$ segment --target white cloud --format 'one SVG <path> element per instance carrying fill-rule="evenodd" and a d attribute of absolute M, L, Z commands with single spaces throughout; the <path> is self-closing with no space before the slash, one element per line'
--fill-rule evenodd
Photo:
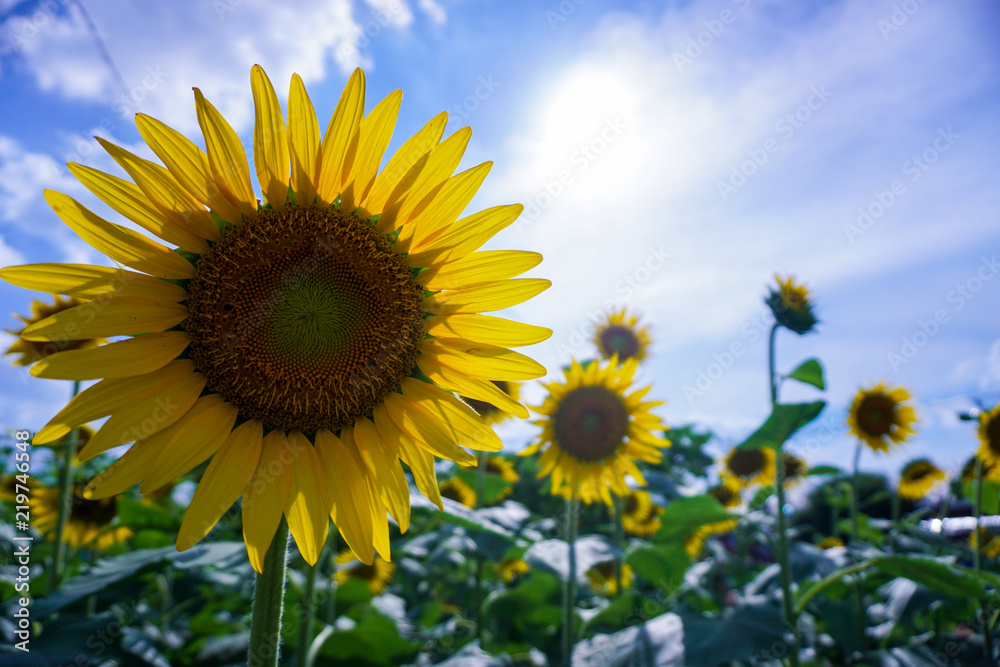
<path fill-rule="evenodd" d="M 428 16 L 434 24 L 443 25 L 447 20 L 447 11 L 435 0 L 418 0 L 418 5 Z"/>
<path fill-rule="evenodd" d="M 63 167 L 50 156 L 45 154 L 28 152 L 15 140 L 11 137 L 0 135 L 0 221 L 13 222 L 25 220 L 25 212 L 39 201 L 42 189 L 50 188 L 72 193 L 82 189 L 78 182 L 71 178 Z"/>

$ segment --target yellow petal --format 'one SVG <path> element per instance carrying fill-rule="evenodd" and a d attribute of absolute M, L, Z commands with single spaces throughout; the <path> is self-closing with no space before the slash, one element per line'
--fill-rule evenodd
<path fill-rule="evenodd" d="M 197 400 L 190 410 L 174 425 L 150 437 L 149 440 L 156 440 L 161 452 L 155 464 L 154 470 L 146 477 L 140 489 L 142 493 L 151 492 L 179 478 L 214 454 L 229 436 L 237 417 L 237 408 L 218 394 L 207 394 Z"/>
<path fill-rule="evenodd" d="M 374 409 L 373 417 L 380 436 L 394 448 L 399 451 L 399 456 L 410 468 L 417 487 L 423 495 L 437 505 L 439 509 L 443 509 L 440 492 L 437 482 L 433 455 L 417 446 L 401 432 L 391 419 L 384 404 L 380 404 Z"/>
<path fill-rule="evenodd" d="M 312 205 L 316 195 L 316 184 L 319 168 L 320 130 L 316 114 L 299 75 L 293 74 L 290 87 L 287 130 L 291 167 L 291 186 L 297 197 L 299 204 L 306 206 Z"/>
<path fill-rule="evenodd" d="M 477 458 L 458 446 L 453 435 L 440 421 L 419 405 L 405 396 L 393 392 L 384 401 L 390 418 L 401 432 L 411 438 L 415 444 L 438 457 L 461 464 L 474 464 Z"/>
<path fill-rule="evenodd" d="M 99 301 L 88 302 L 56 313 L 25 328 L 21 335 L 27 340 L 79 340 L 125 335 L 163 332 L 186 319 L 188 310 L 184 305 L 130 297 L 112 297 L 103 304 Z"/>
<path fill-rule="evenodd" d="M 520 381 L 538 378 L 546 374 L 545 368 L 525 355 L 507 349 L 480 343 L 473 343 L 460 339 L 435 338 L 421 340 L 420 353 L 433 360 L 476 378 L 495 380 Z"/>
<path fill-rule="evenodd" d="M 358 146 L 350 175 L 344 180 L 347 184 L 342 192 L 341 207 L 343 211 L 353 211 L 366 196 L 374 181 L 379 165 L 391 138 L 398 114 L 402 97 L 402 91 L 397 89 L 384 98 L 362 121 L 360 127 Z"/>
<path fill-rule="evenodd" d="M 258 180 L 265 197 L 272 207 L 278 209 L 284 206 L 289 185 L 289 156 L 287 135 L 282 112 L 275 92 L 263 69 L 258 65 L 254 65 L 251 72 L 251 85 L 255 106 L 254 154 Z"/>
<path fill-rule="evenodd" d="M 552 285 L 550 280 L 542 279 L 513 279 L 480 284 L 465 288 L 444 291 L 425 298 L 422 304 L 423 310 L 434 315 L 448 315 L 462 313 L 492 312 L 519 304 L 537 295 Z"/>
<path fill-rule="evenodd" d="M 353 435 L 357 448 L 380 490 L 382 498 L 390 513 L 399 525 L 402 533 L 408 529 L 410 518 L 409 489 L 406 479 L 398 460 L 396 452 L 391 449 L 381 437 L 375 425 L 365 417 L 356 421 L 353 429 L 342 429 L 341 438 L 346 442 Z"/>
<path fill-rule="evenodd" d="M 252 187 L 246 153 L 236 133 L 230 125 L 212 104 L 206 100 L 198 88 L 194 88 L 198 120 L 204 136 L 210 165 L 216 184 L 222 192 L 236 207 L 245 218 L 253 218 L 257 212 L 257 199 Z"/>
<path fill-rule="evenodd" d="M 405 142 L 390 159 L 386 166 L 376 178 L 369 192 L 362 202 L 363 208 L 370 214 L 378 214 L 383 212 L 387 200 L 404 177 L 420 159 L 425 157 L 429 150 L 437 144 L 443 133 L 448 117 L 447 113 L 442 112 L 429 121 L 421 130 Z M 380 223 L 378 229 L 382 234 L 391 230 Z"/>
<path fill-rule="evenodd" d="M 140 113 L 136 115 L 136 123 L 140 133 L 150 147 L 169 169 L 171 174 L 194 198 L 211 209 L 225 220 L 234 224 L 240 221 L 240 213 L 226 197 L 215 183 L 207 154 L 185 136 L 157 120 Z"/>
<path fill-rule="evenodd" d="M 493 207 L 459 220 L 443 232 L 428 239 L 423 243 L 413 243 L 406 258 L 408 266 L 422 268 L 429 267 L 441 262 L 459 259 L 476 250 L 503 229 L 513 223 L 523 210 L 523 206 L 518 204 Z"/>
<path fill-rule="evenodd" d="M 497 451 L 502 449 L 502 442 L 490 426 L 486 424 L 476 412 L 447 391 L 426 382 L 412 378 L 405 378 L 401 383 L 402 394 L 425 410 L 441 423 L 458 445 L 481 451 Z"/>
<path fill-rule="evenodd" d="M 327 430 L 321 429 L 316 432 L 315 442 L 316 450 L 328 480 L 334 506 L 332 517 L 338 529 L 353 552 L 363 563 L 371 565 L 374 557 L 373 546 L 372 501 L 370 496 L 369 477 L 365 465 L 356 449 L 349 448 L 338 438 Z"/>
<path fill-rule="evenodd" d="M 459 288 L 471 284 L 504 280 L 515 277 L 537 266 L 543 260 L 540 253 L 514 250 L 492 250 L 472 253 L 459 260 L 434 266 L 420 273 L 417 277 L 417 282 L 424 286 L 426 290 L 435 291 Z"/>
<path fill-rule="evenodd" d="M 492 382 L 475 379 L 440 362 L 418 354 L 417 361 L 418 368 L 434 382 L 447 389 L 454 391 L 466 397 L 487 402 L 502 410 L 520 418 L 525 419 L 529 417 L 528 409 L 512 399 Z"/>
<path fill-rule="evenodd" d="M 200 481 L 186 510 L 177 537 L 177 549 L 182 552 L 194 545 L 209 533 L 219 520 L 235 503 L 257 468 L 261 453 L 263 432 L 261 423 L 255 419 L 243 423 L 233 431 L 213 457 Z"/>
<path fill-rule="evenodd" d="M 207 379 L 201 373 L 188 373 L 159 388 L 155 394 L 137 398 L 114 410 L 110 417 L 77 455 L 84 461 L 113 448 L 132 442 L 147 439 L 174 424 L 189 411 L 205 387 Z"/>
<path fill-rule="evenodd" d="M 139 157 L 98 137 L 97 140 L 120 166 L 129 174 L 138 186 L 169 224 L 207 239 L 216 240 L 220 239 L 220 232 L 214 220 L 204 208 L 174 177 L 166 168 Z"/>
<path fill-rule="evenodd" d="M 429 335 L 441 338 L 463 338 L 471 341 L 490 344 L 505 348 L 532 345 L 548 339 L 553 332 L 549 329 L 491 316 L 475 314 L 458 314 L 446 316 L 437 316 L 427 320 L 427 331 Z"/>
<path fill-rule="evenodd" d="M 396 245 L 397 252 L 408 252 L 412 244 L 431 238 L 441 233 L 454 223 L 476 193 L 492 167 L 493 162 L 487 162 L 459 174 L 449 179 L 430 197 L 430 201 L 403 226 Z"/>
<path fill-rule="evenodd" d="M 187 299 L 187 292 L 181 286 L 139 273 L 110 267 L 76 264 L 39 263 L 0 269 L 0 278 L 14 285 L 28 289 L 88 299 L 96 299 L 105 295 L 112 295 L 146 298 L 167 302 L 177 302 Z"/>
<path fill-rule="evenodd" d="M 44 358 L 32 367 L 31 374 L 40 378 L 75 380 L 83 380 L 141 375 L 158 370 L 177 357 L 191 343 L 187 332 L 171 331 L 140 336 L 127 340 L 89 349 L 62 351 Z"/>
<path fill-rule="evenodd" d="M 121 493 L 138 483 L 150 471 L 159 452 L 154 444 L 149 446 L 148 441 L 140 441 L 134 445 L 114 463 L 91 480 L 84 491 L 84 497 L 88 499 L 97 500 L 111 497 Z"/>
<path fill-rule="evenodd" d="M 136 401 L 158 394 L 162 389 L 178 378 L 192 374 L 195 364 L 189 360 L 176 360 L 155 373 L 136 377 L 103 380 L 79 393 L 44 427 L 33 438 L 33 444 L 45 444 L 65 435 L 78 426 L 111 414 L 117 409 L 132 401 Z"/>
<path fill-rule="evenodd" d="M 183 279 L 195 277 L 194 267 L 179 254 L 137 232 L 109 222 L 96 215 L 68 196 L 51 190 L 44 190 L 46 200 L 59 217 L 77 233 L 83 240 L 110 258 L 137 270 L 160 278 L 173 279 Z"/>
<path fill-rule="evenodd" d="M 369 488 L 369 493 L 372 499 L 371 509 L 373 528 L 373 543 L 375 551 L 387 562 L 391 562 L 390 543 L 386 508 L 380 498 L 373 479 L 370 477 L 366 477 Z"/>
<path fill-rule="evenodd" d="M 288 440 L 291 459 L 288 463 L 288 474 L 290 478 L 290 491 L 285 508 L 285 512 L 291 533 L 305 561 L 310 565 L 315 565 L 325 542 L 329 527 L 332 502 L 325 475 L 321 474 L 321 465 L 313 446 L 306 437 L 297 431 L 291 431 L 288 435 Z"/>
<path fill-rule="evenodd" d="M 290 482 L 286 462 L 290 456 L 286 435 L 281 431 L 270 431 L 263 439 L 260 459 L 257 468 L 243 492 L 242 499 L 243 534 L 251 564 L 257 572 L 262 572 L 265 557 L 281 520 L 290 490 Z"/>
<path fill-rule="evenodd" d="M 349 172 L 354 152 L 357 148 L 357 135 L 364 111 L 365 79 L 363 71 L 359 67 L 352 74 L 342 94 L 329 123 L 320 148 L 320 159 L 317 195 L 320 201 L 327 205 L 331 204 L 342 189 L 343 179 Z"/>
<path fill-rule="evenodd" d="M 183 227 L 170 223 L 148 199 L 139 187 L 132 183 L 89 167 L 69 162 L 68 168 L 78 180 L 114 210 L 166 241 L 196 254 L 204 254 L 209 250 L 209 246 L 202 237 Z"/>

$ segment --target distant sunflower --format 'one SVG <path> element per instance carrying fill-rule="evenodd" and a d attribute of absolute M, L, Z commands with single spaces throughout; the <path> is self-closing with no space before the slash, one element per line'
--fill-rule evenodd
<path fill-rule="evenodd" d="M 804 284 L 795 282 L 793 275 L 783 279 L 776 274 L 777 289 L 771 288 L 765 302 L 770 308 L 776 320 L 779 324 L 800 335 L 804 334 L 812 330 L 817 323 L 810 298 L 809 291 Z"/>
<path fill-rule="evenodd" d="M 709 488 L 707 494 L 713 497 L 726 508 L 738 507 L 742 501 L 739 485 L 728 480 Z"/>
<path fill-rule="evenodd" d="M 596 564 L 587 570 L 585 574 L 595 592 L 605 596 L 612 597 L 618 594 L 618 584 L 615 573 L 615 560 L 608 560 Z M 631 587 L 634 576 L 633 568 L 627 564 L 621 564 L 621 584 L 623 590 Z"/>
<path fill-rule="evenodd" d="M 495 567 L 505 583 L 509 584 L 515 581 L 531 570 L 530 566 L 527 562 L 520 558 L 503 558 Z"/>
<path fill-rule="evenodd" d="M 916 413 L 910 405 L 905 404 L 912 396 L 902 387 L 890 388 L 880 382 L 872 388 L 859 390 L 851 406 L 847 422 L 850 428 L 850 432 L 861 440 L 872 450 L 878 452 L 888 452 L 892 446 L 900 444 L 916 433 L 913 427 L 917 420 Z"/>
<path fill-rule="evenodd" d="M 520 478 L 519 474 L 515 470 L 512 462 L 501 456 L 489 456 L 485 468 L 487 473 L 498 475 L 507 482 L 512 484 L 518 482 Z"/>
<path fill-rule="evenodd" d="M 335 560 L 337 567 L 334 577 L 335 582 L 340 586 L 351 580 L 358 580 L 365 583 L 373 595 L 379 595 L 384 592 L 391 581 L 395 570 L 395 565 L 376 556 L 371 564 L 366 564 L 356 559 L 355 554 L 349 548 L 338 552 Z"/>
<path fill-rule="evenodd" d="M 633 358 L 641 362 L 647 357 L 651 344 L 650 327 L 644 326 L 640 327 L 638 323 L 639 319 L 637 315 L 628 315 L 626 309 L 622 309 L 606 315 L 604 321 L 597 327 L 594 340 L 603 359 L 609 359 L 615 356 L 622 362 Z"/>
<path fill-rule="evenodd" d="M 978 454 L 973 454 L 964 464 L 959 475 L 963 484 L 971 484 L 975 482 L 977 464 L 980 460 Z M 982 471 L 983 479 L 988 479 L 1000 483 L 1000 466 L 990 462 L 982 461 Z"/>
<path fill-rule="evenodd" d="M 946 473 L 927 459 L 918 459 L 908 463 L 903 467 L 898 486 L 898 495 L 902 498 L 915 501 L 923 498 L 934 485 L 946 478 Z"/>
<path fill-rule="evenodd" d="M 4 331 L 18 337 L 7 350 L 4 355 L 17 354 L 21 356 L 13 361 L 13 365 L 27 366 L 40 361 L 52 355 L 65 351 L 91 349 L 105 342 L 103 338 L 99 337 L 76 340 L 65 340 L 61 337 L 54 340 L 39 340 L 26 338 L 22 336 L 25 329 L 63 311 L 85 305 L 88 301 L 72 297 L 65 299 L 55 294 L 54 303 L 50 305 L 38 300 L 32 302 L 32 315 L 28 317 L 14 314 L 26 325 L 20 329 Z M 38 375 L 35 369 L 41 369 L 37 365 L 31 374 Z"/>
<path fill-rule="evenodd" d="M 441 141 L 448 114 L 441 113 L 405 142 L 379 172 L 399 110 L 401 91 L 392 92 L 365 116 L 365 77 L 360 68 L 351 75 L 324 136 L 299 75 L 292 77 L 286 122 L 275 91 L 261 67 L 254 66 L 250 78 L 255 107 L 254 166 L 266 204 L 257 200 L 245 151 L 235 131 L 198 89 L 193 92 L 207 152 L 178 132 L 142 113 L 137 116 L 138 131 L 165 167 L 98 139 L 132 181 L 72 163 L 69 170 L 91 191 L 119 213 L 168 243 L 104 220 L 64 194 L 46 190 L 48 204 L 82 238 L 123 268 L 49 263 L 3 268 L 0 277 L 17 286 L 101 302 L 98 310 L 86 302 L 29 325 L 20 335 L 29 341 L 58 341 L 69 327 L 85 338 L 131 337 L 92 349 L 66 351 L 44 358 L 32 372 L 41 377 L 101 381 L 79 394 L 36 435 L 35 443 L 52 442 L 82 423 L 111 416 L 82 454 L 86 459 L 121 444 L 136 443 L 85 491 L 91 499 L 109 498 L 140 482 L 143 494 L 163 487 L 212 457 L 179 529 L 177 548 L 183 551 L 200 541 L 241 495 L 245 541 L 253 568 L 259 571 L 283 515 L 306 562 L 316 563 L 332 519 L 359 560 L 371 564 L 375 551 L 389 559 L 387 509 L 404 532 L 410 520 L 409 490 L 400 460 L 409 465 L 419 490 L 438 503 L 433 457 L 471 464 L 475 457 L 461 447 L 494 452 L 503 446 L 494 431 L 452 392 L 487 402 L 524 419 L 529 411 L 494 386 L 493 380 L 522 381 L 544 376 L 544 367 L 509 348 L 539 343 L 552 333 L 546 329 L 485 315 L 526 301 L 551 285 L 546 279 L 512 279 L 540 263 L 538 253 L 477 249 L 519 216 L 521 205 L 497 206 L 458 220 L 492 166 L 489 161 L 453 176 L 472 134 L 467 126 Z"/>
<path fill-rule="evenodd" d="M 630 492 L 623 479 L 630 474 L 643 487 L 646 482 L 634 459 L 656 464 L 662 460 L 661 448 L 669 446 L 670 442 L 654 434 L 665 429 L 659 418 L 649 411 L 663 402 L 642 402 L 651 386 L 628 393 L 639 361 L 631 359 L 619 365 L 613 357 L 602 367 L 599 361 L 590 361 L 585 369 L 577 360 L 564 370 L 565 382 L 544 385 L 549 393 L 543 404 L 534 409 L 543 416 L 534 422 L 543 428 L 538 441 L 521 452 L 522 456 L 533 455 L 544 449 L 538 460 L 538 478 L 551 475 L 551 493 L 567 498 L 575 497 L 587 504 L 599 500 L 612 505 L 611 492 L 624 497 Z"/>
<path fill-rule="evenodd" d="M 738 525 L 738 519 L 734 518 L 716 522 L 701 525 L 684 540 L 684 548 L 688 555 L 693 558 L 697 557 L 703 550 L 706 540 L 713 535 L 728 533 Z"/>
<path fill-rule="evenodd" d="M 95 500 L 86 499 L 83 485 L 73 487 L 73 495 L 63 539 L 72 549 L 93 545 L 97 550 L 106 551 L 117 544 L 125 542 L 133 536 L 132 530 L 124 525 L 116 524 L 118 499 L 122 496 L 116 496 Z M 30 499 L 33 523 L 38 530 L 53 538 L 58 522 L 60 489 L 55 487 L 45 487 L 31 490 Z"/>
<path fill-rule="evenodd" d="M 820 548 L 825 550 L 838 547 L 844 547 L 844 542 L 840 539 L 836 537 L 829 536 L 820 541 L 817 545 Z"/>
<path fill-rule="evenodd" d="M 806 461 L 793 454 L 786 452 L 782 452 L 783 466 L 783 475 L 786 488 L 792 487 L 802 482 L 808 474 L 809 467 Z"/>
<path fill-rule="evenodd" d="M 467 484 L 458 478 L 453 478 L 439 484 L 441 497 L 450 499 L 463 505 L 469 508 L 475 508 L 477 500 L 476 492 Z"/>
<path fill-rule="evenodd" d="M 461 398 L 488 424 L 495 425 L 503 422 L 510 418 L 511 414 L 507 411 L 501 409 L 492 403 L 463 396 Z M 497 380 L 492 382 L 496 389 L 508 396 L 511 401 L 520 402 L 520 383 Z"/>
<path fill-rule="evenodd" d="M 971 532 L 969 536 L 969 543 L 971 548 L 975 549 L 977 541 L 981 540 L 980 553 L 989 558 L 996 558 L 1000 557 L 1000 535 L 995 534 L 983 526 L 976 531 Z"/>
<path fill-rule="evenodd" d="M 624 498 L 622 512 L 622 525 L 625 532 L 637 536 L 649 536 L 656 532 L 662 525 L 659 515 L 663 512 L 663 508 L 653 503 L 648 492 L 640 489 L 634 489 Z"/>
<path fill-rule="evenodd" d="M 1000 467 L 1000 403 L 991 410 L 980 413 L 978 433 L 980 441 L 980 447 L 977 453 L 978 457 L 985 463 L 989 463 L 991 467 Z"/>
<path fill-rule="evenodd" d="M 769 485 L 774 483 L 775 475 L 775 451 L 765 446 L 755 449 L 741 449 L 735 448 L 725 457 L 723 474 L 731 484 L 742 490 L 757 485 Z"/>

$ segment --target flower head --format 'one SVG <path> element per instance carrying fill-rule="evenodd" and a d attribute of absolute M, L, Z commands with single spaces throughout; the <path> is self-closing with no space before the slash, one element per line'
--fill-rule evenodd
<path fill-rule="evenodd" d="M 604 321 L 597 326 L 594 341 L 603 359 L 609 359 L 615 356 L 622 362 L 633 358 L 642 362 L 647 356 L 651 345 L 650 326 L 639 326 L 639 317 L 634 314 L 629 315 L 625 308 L 606 315 Z"/>
<path fill-rule="evenodd" d="M 738 525 L 738 518 L 730 518 L 722 521 L 704 524 L 698 528 L 684 540 L 684 548 L 688 555 L 693 558 L 697 557 L 703 550 L 706 542 L 712 535 L 728 533 Z"/>
<path fill-rule="evenodd" d="M 50 305 L 38 300 L 32 301 L 32 315 L 27 317 L 15 315 L 26 325 L 20 329 L 4 331 L 18 337 L 7 350 L 5 354 L 21 355 L 12 363 L 22 366 L 35 364 L 50 356 L 66 351 L 88 349 L 93 348 L 105 342 L 103 338 L 88 338 L 77 340 L 33 340 L 22 336 L 25 329 L 63 311 L 84 305 L 87 301 L 73 297 L 65 299 L 57 294 L 54 298 L 54 303 Z M 41 363 L 32 368 L 33 375 L 38 375 L 44 367 Z"/>
<path fill-rule="evenodd" d="M 900 444 L 915 434 L 914 425 L 917 420 L 914 408 L 906 403 L 911 398 L 909 393 L 901 387 L 889 388 L 881 382 L 871 388 L 859 390 L 850 408 L 848 419 L 849 431 L 861 440 L 872 450 L 878 452 L 888 452 L 892 446 Z"/>
<path fill-rule="evenodd" d="M 663 508 L 653 503 L 648 492 L 640 489 L 634 489 L 624 498 L 622 510 L 622 524 L 625 532 L 633 535 L 645 537 L 654 534 L 662 525 L 659 515 L 663 512 Z"/>
<path fill-rule="evenodd" d="M 457 394 L 485 401 L 524 419 L 529 412 L 492 383 L 544 376 L 545 368 L 510 348 L 544 341 L 550 330 L 483 314 L 521 303 L 549 287 L 545 279 L 512 279 L 540 263 L 538 253 L 477 249 L 520 214 L 521 205 L 499 206 L 457 220 L 492 166 L 488 162 L 454 175 L 472 133 L 467 127 L 442 140 L 448 114 L 435 116 L 379 169 L 399 111 L 401 92 L 395 90 L 365 115 L 365 74 L 353 72 L 324 135 L 300 77 L 292 77 L 286 121 L 272 85 L 259 65 L 250 72 L 255 109 L 254 166 L 265 204 L 256 199 L 246 154 L 233 128 L 195 88 L 196 111 L 207 151 L 159 121 L 139 113 L 137 128 L 163 166 L 99 140 L 132 181 L 70 163 L 71 173 L 112 208 L 166 243 L 100 218 L 68 196 L 48 190 L 44 195 L 57 214 L 86 241 L 123 267 L 43 264 L 3 268 L 0 277 L 18 286 L 84 299 L 100 299 L 100 310 L 81 304 L 29 325 L 21 334 L 27 341 L 52 341 L 71 325 L 85 338 L 130 337 L 92 349 L 67 351 L 42 361 L 44 377 L 101 381 L 79 394 L 35 436 L 35 443 L 52 442 L 82 423 L 111 416 L 81 454 L 84 459 L 129 442 L 136 443 L 85 491 L 90 499 L 110 498 L 141 481 L 143 493 L 159 489 L 211 458 L 181 524 L 177 544 L 181 551 L 200 541 L 241 495 L 244 536 L 251 562 L 258 571 L 283 515 L 306 562 L 316 563 L 332 518 L 356 557 L 371 565 L 376 552 L 389 559 L 388 512 L 404 532 L 410 523 L 409 489 L 400 461 L 407 462 L 419 490 L 440 505 L 434 457 L 471 465 L 476 458 L 463 448 L 498 451 L 501 440 Z"/>
<path fill-rule="evenodd" d="M 574 497 L 588 504 L 598 500 L 612 506 L 611 492 L 624 497 L 630 492 L 623 479 L 629 474 L 645 487 L 645 480 L 634 459 L 656 464 L 662 459 L 661 449 L 671 443 L 655 434 L 666 427 L 649 410 L 663 403 L 642 401 L 651 386 L 628 393 L 639 361 L 631 359 L 620 365 L 614 357 L 603 365 L 594 360 L 585 367 L 575 360 L 564 372 L 565 382 L 544 385 L 549 393 L 543 404 L 535 409 L 543 417 L 534 422 L 543 428 L 538 441 L 521 452 L 524 457 L 544 450 L 538 460 L 538 477 L 551 476 L 552 494 L 568 498 Z"/>
<path fill-rule="evenodd" d="M 70 512 L 63 537 L 64 541 L 73 549 L 85 546 L 92 546 L 101 551 L 107 551 L 117 544 L 127 541 L 134 535 L 131 529 L 116 522 L 118 502 L 122 496 L 114 496 L 97 500 L 87 499 L 84 494 L 84 485 L 73 486 Z M 30 500 L 34 525 L 40 531 L 54 538 L 57 526 L 61 492 L 58 487 L 45 487 L 31 491 Z"/>
<path fill-rule="evenodd" d="M 898 495 L 902 498 L 915 501 L 923 498 L 934 485 L 946 478 L 946 473 L 926 458 L 914 460 L 908 463 L 902 469 L 898 487 Z"/>
<path fill-rule="evenodd" d="M 789 452 L 782 452 L 783 468 L 783 477 L 786 488 L 794 486 L 802 482 L 808 473 L 809 467 L 807 462 L 801 458 Z"/>
<path fill-rule="evenodd" d="M 741 490 L 757 485 L 769 485 L 774 483 L 775 475 L 775 451 L 767 446 L 754 449 L 743 449 L 735 448 L 725 457 L 723 475 L 727 484 Z"/>
<path fill-rule="evenodd" d="M 980 447 L 976 455 L 985 463 L 989 463 L 991 468 L 1000 467 L 1000 404 L 991 410 L 980 413 L 978 431 Z"/>
<path fill-rule="evenodd" d="M 531 568 L 527 562 L 520 558 L 503 558 L 495 567 L 505 583 L 510 584 L 529 572 Z"/>
<path fill-rule="evenodd" d="M 616 596 L 619 592 L 614 559 L 597 563 L 587 570 L 585 574 L 595 592 L 608 597 Z M 621 564 L 621 586 L 623 590 L 631 586 L 634 576 L 633 568 L 627 564 Z"/>
<path fill-rule="evenodd" d="M 721 483 L 709 488 L 706 493 L 718 500 L 721 505 L 726 508 L 731 508 L 738 507 L 742 501 L 739 485 L 733 483 L 731 478 L 726 478 Z"/>
<path fill-rule="evenodd" d="M 460 479 L 455 477 L 440 484 L 440 489 L 441 497 L 450 499 L 463 505 L 469 508 L 475 508 L 477 503 L 477 497 L 476 493 L 470 486 Z"/>
<path fill-rule="evenodd" d="M 384 592 L 391 581 L 395 570 L 395 565 L 380 558 L 376 557 L 371 564 L 366 564 L 357 560 L 354 553 L 348 548 L 339 552 L 336 557 L 337 568 L 333 578 L 338 585 L 343 585 L 350 580 L 359 580 L 366 584 L 373 595 L 379 595 Z"/>
<path fill-rule="evenodd" d="M 795 282 L 793 275 L 783 279 L 779 275 L 775 275 L 777 289 L 771 288 L 765 302 L 770 308 L 778 324 L 779 324 L 800 335 L 804 334 L 812 330 L 817 323 L 810 298 L 809 291 L 804 284 Z"/>

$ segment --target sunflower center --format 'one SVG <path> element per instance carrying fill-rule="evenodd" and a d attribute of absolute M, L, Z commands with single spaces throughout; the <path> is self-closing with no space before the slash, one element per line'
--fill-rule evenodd
<path fill-rule="evenodd" d="M 623 509 L 623 514 L 630 515 L 636 514 L 639 509 L 638 495 L 633 492 L 626 499 Z"/>
<path fill-rule="evenodd" d="M 74 491 L 72 501 L 70 513 L 70 521 L 103 526 L 110 524 L 116 516 L 117 502 L 114 497 L 100 500 L 90 500 L 83 497 L 83 488 L 79 487 Z"/>
<path fill-rule="evenodd" d="M 282 210 L 262 210 L 258 217 L 232 229 L 197 263 L 197 276 L 189 282 L 189 316 L 184 325 L 192 339 L 190 354 L 208 380 L 207 386 L 237 406 L 241 418 L 261 420 L 267 427 L 311 433 L 321 428 L 336 430 L 369 413 L 411 373 L 423 330 L 421 305 L 422 293 L 402 259 L 367 221 L 334 210 L 290 205 Z"/>
<path fill-rule="evenodd" d="M 600 344 L 607 357 L 617 353 L 619 359 L 623 361 L 638 355 L 640 348 L 640 341 L 633 331 L 628 327 L 612 325 L 605 328 L 600 334 Z"/>
<path fill-rule="evenodd" d="M 858 421 L 861 428 L 871 436 L 884 436 L 890 434 L 895 422 L 895 411 L 896 403 L 888 396 L 881 394 L 871 394 L 864 398 L 858 410 Z"/>
<path fill-rule="evenodd" d="M 729 459 L 729 467 L 731 472 L 741 477 L 748 477 L 758 473 L 763 470 L 766 462 L 766 455 L 759 449 L 750 449 L 746 450 L 736 450 Z"/>
<path fill-rule="evenodd" d="M 564 396 L 553 417 L 555 435 L 560 447 L 582 461 L 596 461 L 604 459 L 613 454 L 621 444 L 628 431 L 628 413 L 621 399 L 611 390 L 602 386 L 585 386 L 571 391 Z"/>
<path fill-rule="evenodd" d="M 1000 415 L 990 417 L 986 427 L 987 446 L 996 456 L 1000 457 Z M 984 475 L 986 468 L 984 464 Z"/>
<path fill-rule="evenodd" d="M 924 478 L 930 474 L 931 470 L 930 466 L 926 464 L 914 464 L 907 472 L 906 477 L 911 481 L 918 481 Z"/>

